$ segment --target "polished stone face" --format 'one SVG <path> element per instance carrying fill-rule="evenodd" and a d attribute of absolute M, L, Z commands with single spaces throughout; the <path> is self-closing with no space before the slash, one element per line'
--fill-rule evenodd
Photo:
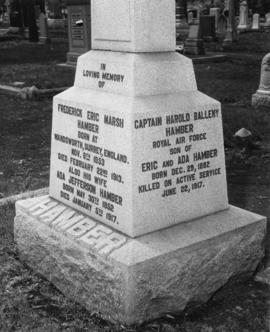
<path fill-rule="evenodd" d="M 197 91 L 195 78 L 191 61 L 183 56 L 172 53 L 151 55 L 113 53 L 92 51 L 79 58 L 74 87 L 55 97 L 53 118 L 50 193 L 52 197 L 132 237 L 147 233 L 219 211 L 228 208 L 220 103 Z"/>
<path fill-rule="evenodd" d="M 92 49 L 132 52 L 151 52 L 174 51 L 176 42 L 175 31 L 175 0 L 92 0 L 91 4 L 92 18 Z"/>

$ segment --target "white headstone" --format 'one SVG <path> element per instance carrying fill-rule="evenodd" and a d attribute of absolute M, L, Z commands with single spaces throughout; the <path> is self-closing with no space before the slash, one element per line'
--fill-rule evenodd
<path fill-rule="evenodd" d="M 268 107 L 270 106 L 270 57 L 270 53 L 267 53 L 262 60 L 261 65 L 261 69 L 260 82 L 259 87 L 255 94 L 252 95 L 252 105 L 255 107 L 261 106 Z"/>
<path fill-rule="evenodd" d="M 237 29 L 240 30 L 247 30 L 248 28 L 248 5 L 246 1 L 245 0 L 240 3 L 240 10 L 239 23 Z"/>
<path fill-rule="evenodd" d="M 210 8 L 210 16 L 214 16 L 215 18 L 215 26 L 216 32 L 218 28 L 218 24 L 220 17 L 221 12 L 220 8 Z"/>
<path fill-rule="evenodd" d="M 253 15 L 252 26 L 252 30 L 259 30 L 260 28 L 260 15 L 256 13 L 254 14 Z"/>
<path fill-rule="evenodd" d="M 270 26 L 270 13 L 266 13 L 265 18 L 266 19 L 265 24 L 266 26 Z"/>

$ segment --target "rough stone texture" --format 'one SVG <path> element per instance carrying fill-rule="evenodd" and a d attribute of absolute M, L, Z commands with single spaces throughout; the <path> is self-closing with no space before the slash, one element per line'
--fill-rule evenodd
<path fill-rule="evenodd" d="M 60 217 L 51 212 L 64 206 L 46 197 L 16 202 L 15 236 L 22 258 L 27 264 L 47 278 L 67 296 L 77 301 L 91 311 L 99 311 L 104 318 L 130 324 L 161 316 L 167 312 L 179 312 L 189 305 L 205 302 L 231 278 L 240 274 L 253 272 L 264 254 L 263 242 L 266 229 L 266 218 L 231 206 L 228 210 L 133 239 L 123 235 L 86 217 L 83 225 L 92 223 L 90 246 L 82 245 L 82 226 L 79 221 L 70 227 L 64 227 L 61 231 L 55 219 Z M 125 240 L 111 250 L 107 250 L 108 238 L 98 235 L 101 226 L 103 234 L 112 232 Z M 63 226 L 70 220 L 64 220 Z"/>
<path fill-rule="evenodd" d="M 267 93 L 261 93 L 257 91 L 256 93 L 252 95 L 252 106 L 255 107 L 262 107 L 260 106 L 269 107 L 270 105 L 270 91 L 267 95 Z"/>

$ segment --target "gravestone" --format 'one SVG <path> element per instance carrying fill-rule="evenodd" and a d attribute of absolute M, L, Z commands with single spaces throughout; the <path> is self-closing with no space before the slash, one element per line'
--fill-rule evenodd
<path fill-rule="evenodd" d="M 200 18 L 200 22 L 202 38 L 205 40 L 212 41 L 216 36 L 215 21 L 215 17 L 210 15 L 201 15 Z"/>
<path fill-rule="evenodd" d="M 217 34 L 224 35 L 226 33 L 226 29 L 227 21 L 226 16 L 223 14 L 222 13 L 219 17 L 219 18 L 217 26 Z"/>
<path fill-rule="evenodd" d="M 199 19 L 193 19 L 193 20 L 189 25 L 189 33 L 187 38 L 184 44 L 184 50 L 185 54 L 196 55 L 201 55 L 205 54 L 204 45 L 202 37 L 202 29 L 201 24 Z"/>
<path fill-rule="evenodd" d="M 250 29 L 255 30 L 259 30 L 260 28 L 260 15 L 256 13 L 254 14 L 253 15 L 252 24 L 252 28 Z"/>
<path fill-rule="evenodd" d="M 226 13 L 228 17 L 227 22 L 227 27 L 225 36 L 222 46 L 225 49 L 230 49 L 232 46 L 233 42 L 237 40 L 237 35 L 235 17 L 235 13 L 234 0 L 229 0 L 226 2 L 225 13 Z"/>
<path fill-rule="evenodd" d="M 44 13 L 40 13 L 39 18 L 39 42 L 43 44 L 47 43 L 49 42 L 48 33 L 48 29 L 47 18 L 45 14 Z"/>
<path fill-rule="evenodd" d="M 218 24 L 221 13 L 221 9 L 219 8 L 210 8 L 210 13 L 209 11 L 210 16 L 214 16 L 215 18 L 215 29 L 217 32 L 218 27 Z"/>
<path fill-rule="evenodd" d="M 67 64 L 72 65 L 76 65 L 78 56 L 90 50 L 91 48 L 91 27 L 90 12 L 90 8 L 91 0 L 67 0 L 68 16 L 68 29 L 69 47 L 69 51 L 67 54 Z"/>
<path fill-rule="evenodd" d="M 187 38 L 189 28 L 186 15 L 186 8 L 185 1 L 183 0 L 180 0 L 176 1 L 176 37 L 177 45 L 179 41 L 186 39 L 186 36 Z"/>
<path fill-rule="evenodd" d="M 253 94 L 252 99 L 252 106 L 256 107 L 261 106 L 269 107 L 270 105 L 270 53 L 269 53 L 264 56 L 264 57 L 261 64 L 261 74 L 259 87 L 255 94 Z"/>
<path fill-rule="evenodd" d="M 270 13 L 266 13 L 265 18 L 265 26 L 268 27 L 270 26 Z"/>
<path fill-rule="evenodd" d="M 240 6 L 239 13 L 240 11 L 239 22 L 239 23 L 237 27 L 238 31 L 246 31 L 248 28 L 248 5 L 246 0 L 242 0 L 244 1 L 241 1 Z"/>
<path fill-rule="evenodd" d="M 188 24 L 192 23 L 194 19 L 194 15 L 193 11 L 188 11 Z"/>
<path fill-rule="evenodd" d="M 228 205 L 220 103 L 198 91 L 191 60 L 175 52 L 175 0 L 92 0 L 92 50 L 78 58 L 75 81 L 73 87 L 54 97 L 51 154 L 50 195 L 16 202 L 15 237 L 22 260 L 47 278 L 67 296 L 77 301 L 91 311 L 100 313 L 103 318 L 130 324 L 158 317 L 168 312 L 180 311 L 192 303 L 203 303 L 231 278 L 254 271 L 263 255 L 263 241 L 266 224 L 265 218 Z"/>

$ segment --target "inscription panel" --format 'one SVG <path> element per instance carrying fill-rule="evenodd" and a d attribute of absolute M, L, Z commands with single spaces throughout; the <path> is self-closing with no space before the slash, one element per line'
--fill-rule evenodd
<path fill-rule="evenodd" d="M 94 89 L 106 92 L 118 92 L 124 90 L 131 90 L 132 78 L 130 70 L 127 66 L 123 66 L 119 69 L 119 62 L 105 62 L 107 61 L 102 62 L 96 58 L 90 61 L 86 58 L 84 59 L 80 59 L 80 63 L 76 71 L 75 85 L 81 87 L 88 89 Z M 118 59 L 120 63 L 121 59 Z"/>
<path fill-rule="evenodd" d="M 131 192 L 131 142 L 130 138 L 131 132 L 130 122 L 122 115 L 77 103 L 67 102 L 55 99 L 52 135 L 51 163 L 50 180 L 50 193 L 53 197 L 82 212 L 87 214 L 96 219 L 104 222 L 117 229 L 128 229 L 129 225 L 122 221 L 130 219 L 131 202 L 130 198 Z"/>
<path fill-rule="evenodd" d="M 222 130 L 221 110 L 218 104 L 213 106 L 200 107 L 175 113 L 146 114 L 134 116 L 133 125 L 134 137 L 137 148 L 133 157 L 135 164 L 133 178 L 139 179 L 133 187 L 136 219 L 145 214 L 150 220 L 155 220 L 155 224 L 161 224 L 166 220 L 171 224 L 196 218 L 228 208 L 226 174 Z M 145 228 L 145 224 L 138 224 L 138 229 Z M 151 227 L 150 223 L 147 227 Z"/>
<path fill-rule="evenodd" d="M 71 13 L 71 37 L 72 47 L 85 47 L 86 42 L 85 39 L 85 29 L 83 24 L 85 24 L 85 22 L 83 22 L 83 16 L 81 12 L 75 12 Z"/>
<path fill-rule="evenodd" d="M 90 95 L 81 95 L 84 105 L 71 100 L 80 100 L 77 94 L 66 101 L 57 96 L 54 100 L 50 181 L 50 196 L 130 236 L 136 236 L 223 210 L 228 207 L 226 177 L 220 104 L 216 103 L 209 104 L 209 97 L 202 97 L 204 106 L 195 106 L 191 102 L 195 95 L 190 95 L 183 106 L 175 106 L 173 112 L 163 107 L 166 103 L 163 96 L 163 106 L 160 107 L 160 98 L 154 97 L 148 100 L 148 105 L 141 99 L 128 106 L 133 109 L 127 109 L 127 103 L 120 102 L 120 111 L 107 110 L 94 106 L 88 106 L 87 99 L 100 98 L 104 95 Z M 179 104 L 182 99 L 175 95 L 175 105 Z"/>

